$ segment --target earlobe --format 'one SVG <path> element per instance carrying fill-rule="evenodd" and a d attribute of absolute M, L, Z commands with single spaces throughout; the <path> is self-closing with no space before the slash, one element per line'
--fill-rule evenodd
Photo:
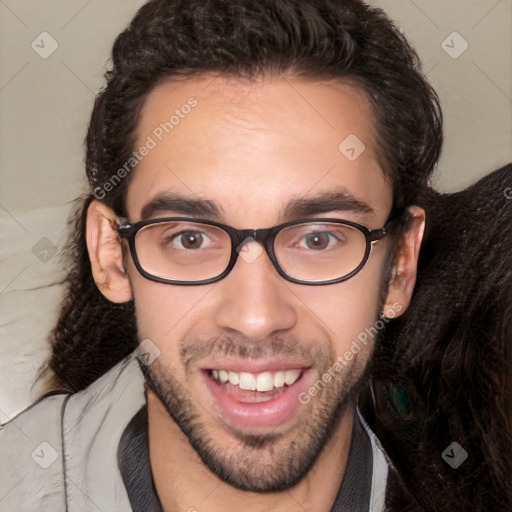
<path fill-rule="evenodd" d="M 124 267 L 122 247 L 117 231 L 117 225 L 116 216 L 112 210 L 98 200 L 93 200 L 88 208 L 87 217 L 86 239 L 93 276 L 97 287 L 108 300 L 115 303 L 123 303 L 132 299 L 132 292 L 128 276 Z"/>
<path fill-rule="evenodd" d="M 408 209 L 412 217 L 410 228 L 403 236 L 399 244 L 395 265 L 389 285 L 385 305 L 384 303 L 382 314 L 387 317 L 386 312 L 393 311 L 393 316 L 397 317 L 404 313 L 409 305 L 415 285 L 417 274 L 417 263 L 425 226 L 425 211 L 421 208 L 417 206 L 413 206 Z"/>

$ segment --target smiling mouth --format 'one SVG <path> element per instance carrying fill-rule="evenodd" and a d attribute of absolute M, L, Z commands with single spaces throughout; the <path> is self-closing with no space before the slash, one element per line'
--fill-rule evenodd
<path fill-rule="evenodd" d="M 214 409 L 222 420 L 236 429 L 250 430 L 268 427 L 273 428 L 291 421 L 303 407 L 298 398 L 299 393 L 308 387 L 313 373 L 311 367 L 300 367 L 281 369 L 275 369 L 256 372 L 240 371 L 240 367 L 235 370 L 223 367 L 202 369 L 202 373 L 204 382 L 211 398 Z"/>

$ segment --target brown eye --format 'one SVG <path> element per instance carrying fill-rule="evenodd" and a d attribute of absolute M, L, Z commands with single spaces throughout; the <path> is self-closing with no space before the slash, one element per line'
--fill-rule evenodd
<path fill-rule="evenodd" d="M 203 235 L 199 232 L 188 231 L 180 233 L 174 237 L 174 240 L 178 240 L 184 248 L 189 249 L 197 249 L 201 248 L 202 242 L 203 244 L 204 239 Z"/>

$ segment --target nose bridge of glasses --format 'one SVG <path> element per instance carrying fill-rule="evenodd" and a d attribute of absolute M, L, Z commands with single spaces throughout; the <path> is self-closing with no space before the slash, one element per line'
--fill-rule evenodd
<path fill-rule="evenodd" d="M 249 243 L 253 242 L 257 242 L 266 248 L 267 241 L 272 230 L 271 228 L 262 229 L 258 229 L 252 228 L 253 229 L 237 230 L 236 235 L 236 248 L 240 248 Z"/>
<path fill-rule="evenodd" d="M 237 230 L 233 248 L 246 263 L 251 263 L 257 259 L 264 251 L 273 263 L 273 259 L 268 249 L 268 240 L 272 231 L 271 227 L 266 229 L 253 229 Z M 252 244 L 252 242 L 257 242 L 256 244 Z"/>

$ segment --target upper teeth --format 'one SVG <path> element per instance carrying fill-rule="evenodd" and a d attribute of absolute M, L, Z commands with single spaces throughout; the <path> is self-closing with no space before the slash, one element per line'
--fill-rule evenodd
<path fill-rule="evenodd" d="M 245 372 L 237 372 L 229 370 L 212 370 L 212 374 L 213 378 L 223 383 L 229 382 L 233 385 L 237 385 L 243 390 L 271 391 L 274 387 L 278 388 L 282 387 L 286 384 L 291 385 L 298 379 L 301 373 L 301 369 L 282 370 L 284 371 L 271 372 L 267 371 L 256 374 Z"/>

